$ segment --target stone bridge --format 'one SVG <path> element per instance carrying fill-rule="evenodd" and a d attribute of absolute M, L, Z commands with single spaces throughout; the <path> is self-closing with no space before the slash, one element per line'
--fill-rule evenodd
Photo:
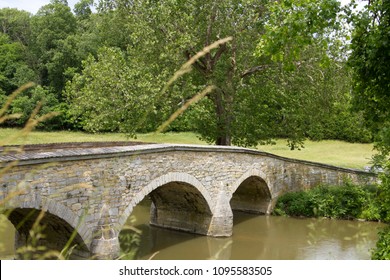
<path fill-rule="evenodd" d="M 117 258 L 119 253 L 118 235 L 135 206 L 147 196 L 152 200 L 150 223 L 156 226 L 216 237 L 230 236 L 232 232 L 234 210 L 265 214 L 270 214 L 277 197 L 283 193 L 307 189 L 322 183 L 338 185 L 347 179 L 360 184 L 375 180 L 374 174 L 317 163 L 285 158 L 256 150 L 232 147 L 156 144 L 134 146 L 80 147 L 45 151 L 35 150 L 0 155 L 0 206 L 17 230 L 15 245 L 20 247 L 27 242 L 29 230 L 42 210 L 45 214 L 40 222 L 46 226 L 45 244 L 55 249 L 62 249 L 71 237 L 78 249 L 73 252 L 78 256 L 104 258 Z"/>

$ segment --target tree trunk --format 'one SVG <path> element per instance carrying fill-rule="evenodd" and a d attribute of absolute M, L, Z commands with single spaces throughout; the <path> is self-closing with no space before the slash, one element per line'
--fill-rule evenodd
<path fill-rule="evenodd" d="M 231 144 L 231 136 L 229 135 L 225 135 L 223 136 L 219 136 L 216 141 L 216 145 L 225 146 L 230 146 Z"/>
<path fill-rule="evenodd" d="M 226 98 L 226 92 L 221 89 L 216 91 L 214 101 L 216 109 L 217 121 L 217 130 L 216 145 L 227 146 L 231 146 L 231 123 L 232 115 L 231 117 L 232 112 L 228 109 L 231 108 L 225 102 L 231 98 Z"/>
<path fill-rule="evenodd" d="M 235 89 L 233 80 L 236 69 L 236 47 L 235 42 L 233 39 L 232 46 L 230 49 L 231 53 L 230 60 L 230 64 L 231 64 L 226 73 L 226 82 L 222 88 L 217 92 L 216 105 L 216 110 L 218 122 L 217 125 L 218 132 L 216 141 L 216 145 L 231 146 L 232 130 L 232 126 L 234 115 L 234 101 Z M 226 49 L 222 51 L 226 51 Z"/>

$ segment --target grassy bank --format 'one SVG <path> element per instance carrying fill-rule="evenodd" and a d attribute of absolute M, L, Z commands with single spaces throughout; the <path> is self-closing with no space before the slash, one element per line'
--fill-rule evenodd
<path fill-rule="evenodd" d="M 64 131 L 49 132 L 37 131 L 32 131 L 25 137 L 20 137 L 11 144 L 37 144 L 50 143 L 73 142 L 87 142 L 110 141 L 139 141 L 144 142 L 167 143 L 199 144 L 207 144 L 199 140 L 194 133 L 174 133 L 158 134 L 154 133 L 142 134 L 137 135 L 136 139 L 132 138 L 128 138 L 124 133 L 97 133 L 95 134 L 82 132 Z M 7 128 L 0 128 L 0 142 L 5 140 L 15 134 L 19 130 Z"/>
<path fill-rule="evenodd" d="M 348 143 L 339 141 L 323 141 L 315 142 L 306 140 L 304 149 L 291 151 L 287 146 L 287 140 L 277 140 L 275 145 L 263 145 L 258 147 L 258 149 L 278 155 L 286 157 L 314 161 L 344 167 L 362 169 L 369 164 L 373 151 L 373 144 Z M 47 143 L 70 142 L 107 141 L 120 141 L 135 140 L 127 138 L 125 134 L 117 133 L 92 134 L 80 132 L 61 131 L 59 132 L 49 132 L 33 131 L 28 136 L 19 138 L 12 143 L 6 144 L 34 144 Z M 136 141 L 162 143 L 208 144 L 198 139 L 197 134 L 187 132 L 185 133 L 171 133 L 157 134 L 153 133 L 137 135 Z M 0 143 L 17 133 L 17 129 L 0 128 Z"/>
<path fill-rule="evenodd" d="M 306 141 L 304 149 L 298 150 L 290 150 L 286 140 L 277 140 L 275 145 L 258 146 L 258 149 L 282 156 L 286 157 L 312 161 L 350 168 L 362 169 L 366 166 L 369 166 L 372 156 L 375 152 L 372 144 L 351 143 L 340 141 L 331 140 L 321 141 Z"/>
<path fill-rule="evenodd" d="M 335 219 L 358 219 L 374 221 L 381 221 L 389 224 L 390 220 L 389 191 L 388 176 L 381 176 L 384 181 L 381 185 L 364 186 L 359 186 L 348 183 L 341 186 L 337 186 L 321 185 L 311 189 L 303 191 L 285 193 L 279 197 L 273 211 L 274 215 L 302 217 L 325 217 Z M 379 238 L 376 244 L 376 247 L 371 250 L 371 258 L 377 260 L 390 260 L 390 226 L 388 225 L 379 232 Z"/>

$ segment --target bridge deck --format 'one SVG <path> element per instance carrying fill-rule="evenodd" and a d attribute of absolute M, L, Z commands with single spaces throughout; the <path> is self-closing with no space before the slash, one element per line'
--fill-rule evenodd
<path fill-rule="evenodd" d="M 36 164 L 48 162 L 103 158 L 123 156 L 150 153 L 166 152 L 171 151 L 195 151 L 201 152 L 244 153 L 270 157 L 285 161 L 321 167 L 336 170 L 368 175 L 375 175 L 374 173 L 361 170 L 341 167 L 315 162 L 283 157 L 266 152 L 258 150 L 232 146 L 217 146 L 197 145 L 175 144 L 159 144 L 136 142 L 86 142 L 84 143 L 71 143 L 49 144 L 37 145 L 15 146 L 9 146 L 4 148 L 0 148 L 0 167 L 8 164 L 11 162 L 17 162 L 17 165 L 23 165 Z"/>
<path fill-rule="evenodd" d="M 0 146 L 0 153 L 4 152 L 11 153 L 17 153 L 21 151 L 26 152 L 36 151 L 40 152 L 47 151 L 59 150 L 68 149 L 75 149 L 98 148 L 106 147 L 127 146 L 133 146 L 138 145 L 155 144 L 147 142 L 127 141 L 111 141 L 101 142 L 96 141 L 92 142 L 66 142 L 54 143 L 38 144 L 16 145 L 12 145 Z"/>

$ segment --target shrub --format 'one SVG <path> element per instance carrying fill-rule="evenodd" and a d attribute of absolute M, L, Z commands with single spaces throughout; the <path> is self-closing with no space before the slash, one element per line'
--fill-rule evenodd
<path fill-rule="evenodd" d="M 278 215 L 299 216 L 313 216 L 313 208 L 309 199 L 309 193 L 302 191 L 298 191 L 300 192 L 295 192 L 287 193 L 281 196 L 278 200 L 274 210 L 274 213 Z"/>
<path fill-rule="evenodd" d="M 390 222 L 390 174 L 388 173 L 389 167 L 386 168 L 387 172 L 382 174 L 380 180 L 381 178 L 381 183 L 378 188 L 378 204 L 380 219 L 384 222 Z"/>
<path fill-rule="evenodd" d="M 362 187 L 347 183 L 342 186 L 334 186 L 320 185 L 310 190 L 284 194 L 279 198 L 275 207 L 274 214 L 281 215 L 315 217 L 325 217 L 343 219 L 365 218 L 371 220 L 377 220 L 379 216 L 377 204 L 374 198 L 376 195 L 376 187 Z"/>
<path fill-rule="evenodd" d="M 376 244 L 376 247 L 372 250 L 371 259 L 376 260 L 390 260 L 390 225 L 383 230 L 379 232 L 379 239 Z"/>

